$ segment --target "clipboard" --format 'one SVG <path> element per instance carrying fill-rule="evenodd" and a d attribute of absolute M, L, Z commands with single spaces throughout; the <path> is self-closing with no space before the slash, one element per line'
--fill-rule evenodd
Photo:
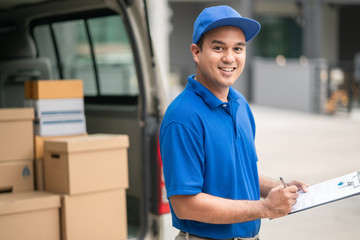
<path fill-rule="evenodd" d="M 339 177 L 320 183 L 308 187 L 308 192 L 299 191 L 299 196 L 295 205 L 294 204 L 292 211 L 288 214 L 291 214 L 306 210 L 326 204 L 344 199 L 358 195 L 360 195 L 360 172 L 353 172 L 346 175 Z"/>

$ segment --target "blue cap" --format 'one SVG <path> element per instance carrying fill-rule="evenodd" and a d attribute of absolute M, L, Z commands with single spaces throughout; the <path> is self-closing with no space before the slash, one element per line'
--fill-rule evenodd
<path fill-rule="evenodd" d="M 243 17 L 236 11 L 232 8 L 228 6 L 222 5 L 218 6 L 206 8 L 200 13 L 196 20 L 194 24 L 193 38 L 193 43 L 197 44 L 199 41 L 202 35 L 209 31 L 218 27 L 225 26 L 234 26 L 240 28 L 244 32 L 246 41 L 250 41 L 254 37 L 257 35 L 260 30 L 261 26 L 258 22 L 252 19 Z"/>

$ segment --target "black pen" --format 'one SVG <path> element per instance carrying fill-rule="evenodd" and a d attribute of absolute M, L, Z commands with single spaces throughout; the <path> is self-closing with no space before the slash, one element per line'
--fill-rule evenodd
<path fill-rule="evenodd" d="M 287 187 L 287 183 L 285 181 L 283 177 L 280 177 L 280 180 L 284 187 L 285 189 Z"/>

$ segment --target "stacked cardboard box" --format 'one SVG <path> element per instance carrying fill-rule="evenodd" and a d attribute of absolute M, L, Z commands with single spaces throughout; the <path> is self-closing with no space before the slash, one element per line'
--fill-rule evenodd
<path fill-rule="evenodd" d="M 62 236 L 63 240 L 94 239 L 118 239 L 123 240 L 127 239 L 126 202 L 125 191 L 128 187 L 128 165 L 127 150 L 129 146 L 129 140 L 127 135 L 105 134 L 93 134 L 90 135 L 68 138 L 45 140 L 44 145 L 45 149 L 44 156 L 45 190 L 51 192 L 62 194 L 62 206 L 61 210 L 62 228 Z"/>
<path fill-rule="evenodd" d="M 57 139 L 66 137 L 67 138 L 81 136 L 86 135 L 86 133 L 82 135 L 61 136 L 55 137 L 44 137 L 36 135 L 34 140 L 35 148 L 35 163 L 34 165 L 35 169 L 34 174 L 35 172 L 35 189 L 38 190 L 44 190 L 45 183 L 44 182 L 44 166 L 43 168 L 44 162 L 44 141 L 46 140 Z"/>
<path fill-rule="evenodd" d="M 86 125 L 84 113 L 83 92 L 83 87 L 82 80 L 40 80 L 25 82 L 25 106 L 35 108 L 35 134 L 43 137 L 64 136 L 82 134 L 86 132 Z"/>
<path fill-rule="evenodd" d="M 0 191 L 14 192 L 25 191 L 30 191 L 34 189 L 33 160 L 34 149 L 33 138 L 33 128 L 34 110 L 31 108 L 6 108 L 4 109 L 0 109 L 0 174 Z"/>
<path fill-rule="evenodd" d="M 60 200 L 60 196 L 57 195 L 34 191 L 34 180 L 33 167 L 34 151 L 33 130 L 34 108 L 13 108 L 11 109 L 0 109 L 0 194 L 0 239 L 5 239 L 18 240 L 23 239 L 56 240 L 60 240 L 60 218 L 59 214 Z"/>
<path fill-rule="evenodd" d="M 0 194 L 0 239 L 19 240 L 27 239 L 46 240 L 60 240 L 60 219 L 59 215 L 60 201 L 60 196 L 58 195 L 44 192 L 31 191 L 27 192 L 9 193 Z"/>
<path fill-rule="evenodd" d="M 86 124 L 84 111 L 83 88 L 83 84 L 82 80 L 38 80 L 25 82 L 25 106 L 35 108 L 35 114 L 34 128 L 35 138 L 35 172 L 36 176 L 35 187 L 38 190 L 44 190 L 43 164 L 43 143 L 45 139 L 52 139 L 66 136 L 67 137 L 86 134 Z"/>
<path fill-rule="evenodd" d="M 7 109 L 0 109 L 0 239 L 10 239 L 14 240 L 27 239 L 47 240 L 110 239 L 123 240 L 127 239 L 126 200 L 125 192 L 128 187 L 128 166 L 127 149 L 129 145 L 129 140 L 127 135 L 103 134 L 88 135 L 83 131 L 70 133 L 74 135 L 62 136 L 63 131 L 60 123 L 57 127 L 57 135 L 47 136 L 50 131 L 39 124 L 34 136 L 34 123 L 40 123 L 42 119 L 57 119 L 69 117 L 76 112 L 84 116 L 83 103 L 75 98 L 63 99 L 43 99 L 40 97 L 60 96 L 65 97 L 72 88 L 68 86 L 65 90 L 59 86 L 68 85 L 71 81 L 58 85 L 57 91 L 45 88 L 41 81 L 37 81 L 27 87 L 27 101 L 27 105 L 35 108 Z M 47 191 L 34 191 L 34 180 L 40 188 Z M 37 172 L 34 176 L 34 159 Z M 68 93 L 55 93 L 59 91 Z"/>

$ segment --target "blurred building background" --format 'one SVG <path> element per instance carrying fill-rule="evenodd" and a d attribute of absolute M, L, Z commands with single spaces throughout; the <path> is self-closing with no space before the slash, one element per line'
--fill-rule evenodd
<path fill-rule="evenodd" d="M 359 171 L 359 153 L 358 140 L 360 132 L 359 116 L 360 108 L 359 92 L 360 72 L 360 30 L 360 0 L 241 0 L 219 1 L 193 0 L 149 0 L 149 14 L 153 40 L 160 62 L 160 68 L 172 100 L 184 88 L 188 76 L 195 73 L 195 66 L 190 51 L 193 27 L 193 22 L 204 7 L 222 4 L 230 5 L 244 16 L 253 18 L 261 22 L 262 28 L 258 36 L 247 44 L 247 61 L 245 70 L 234 86 L 251 102 L 257 125 L 256 145 L 259 158 L 259 171 L 269 177 L 280 176 L 291 179 L 300 179 L 310 184 L 314 184 L 355 171 Z M 358 196 L 276 220 L 263 220 L 260 234 L 261 238 L 272 240 L 287 239 L 299 240 L 304 239 L 341 239 L 352 238 L 360 234 L 358 226 L 360 210 Z"/>
<path fill-rule="evenodd" d="M 195 72 L 195 66 L 190 53 L 190 47 L 194 21 L 203 8 L 210 6 L 224 4 L 229 5 L 240 12 L 242 16 L 254 18 L 261 23 L 262 28 L 258 36 L 248 44 L 247 55 L 247 64 L 244 72 L 234 86 L 251 102 L 255 104 L 314 113 L 324 113 L 331 114 L 339 112 L 348 112 L 359 107 L 360 57 L 360 33 L 357 29 L 360 23 L 360 0 L 240 0 L 218 1 L 194 0 L 148 0 L 149 15 L 153 41 L 160 62 L 159 66 L 166 85 L 170 92 L 170 100 L 176 96 L 186 83 L 187 77 Z"/>

